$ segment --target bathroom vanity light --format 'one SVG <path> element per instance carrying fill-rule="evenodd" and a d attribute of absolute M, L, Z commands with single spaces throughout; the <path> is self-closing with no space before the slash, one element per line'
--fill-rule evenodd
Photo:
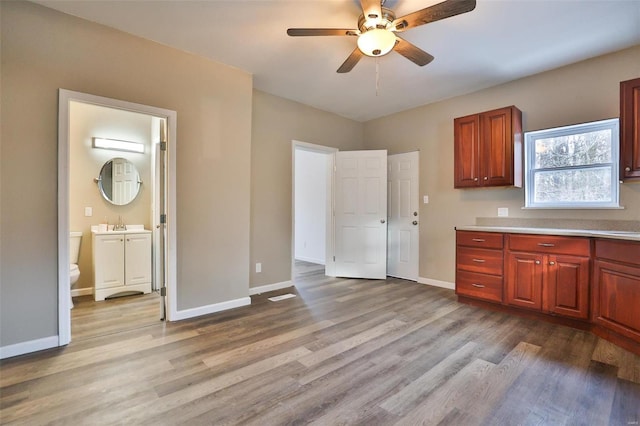
<path fill-rule="evenodd" d="M 144 153 L 144 144 L 136 142 L 127 141 L 93 137 L 93 148 L 107 149 L 112 150 L 132 152 L 140 153 Z"/>

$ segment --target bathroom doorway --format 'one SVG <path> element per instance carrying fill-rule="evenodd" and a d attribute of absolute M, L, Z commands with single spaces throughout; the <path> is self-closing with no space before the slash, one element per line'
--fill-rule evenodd
<path fill-rule="evenodd" d="M 167 206 L 175 206 L 175 169 L 176 113 L 172 111 L 60 89 L 59 119 L 59 327 L 60 345 L 66 344 L 73 338 L 88 338 L 157 323 L 160 319 L 170 319 L 175 309 L 175 211 L 167 211 Z M 143 255 L 130 261 L 129 267 L 124 267 L 126 260 L 114 259 L 124 266 L 113 267 L 114 251 L 107 252 L 108 267 L 99 266 L 104 259 L 101 249 L 93 246 L 105 240 L 105 247 L 114 247 L 108 240 L 121 241 L 125 258 L 137 251 Z M 69 240 L 70 231 L 79 231 L 82 235 L 77 263 L 80 274 L 75 284 L 70 288 L 70 266 L 74 242 Z M 125 278 L 125 271 L 132 271 L 143 259 L 143 272 Z M 137 238 L 150 246 L 126 246 Z M 72 295 L 76 310 L 71 311 Z M 122 170 L 116 179 L 116 169 Z M 102 141 L 115 141 L 106 145 Z M 105 277 L 101 270 L 111 275 Z"/>

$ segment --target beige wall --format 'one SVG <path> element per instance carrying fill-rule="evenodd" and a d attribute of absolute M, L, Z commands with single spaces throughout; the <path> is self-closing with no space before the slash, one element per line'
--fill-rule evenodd
<path fill-rule="evenodd" d="M 70 147 L 69 172 L 69 222 L 71 231 L 83 231 L 83 236 L 79 258 L 80 277 L 73 289 L 93 287 L 91 226 L 103 223 L 106 219 L 109 224 L 115 224 L 121 216 L 125 224 L 141 224 L 150 230 L 153 183 L 151 177 L 151 156 L 152 117 L 148 115 L 77 102 L 71 102 L 69 113 L 69 143 Z M 103 198 L 94 179 L 98 176 L 103 164 L 115 157 L 124 158 L 134 164 L 142 181 L 138 195 L 132 202 L 126 205 L 114 205 Z M 92 148 L 92 137 L 98 137 L 144 143 L 145 153 L 136 153 Z M 93 212 L 91 217 L 84 216 L 85 207 L 91 207 Z"/>
<path fill-rule="evenodd" d="M 58 89 L 63 88 L 177 111 L 177 203 L 178 309 L 186 309 L 246 297 L 248 293 L 252 79 L 247 73 L 27 2 L 1 2 L 1 84 L 0 227 L 0 347 L 57 335 L 57 137 Z"/>
<path fill-rule="evenodd" d="M 525 192 L 521 189 L 484 189 L 458 190 L 453 188 L 453 118 L 514 104 L 523 111 L 524 131 L 533 130 L 615 117 L 619 116 L 619 82 L 640 76 L 640 46 L 519 80 L 503 85 L 403 112 L 365 123 L 365 141 L 368 149 L 387 148 L 390 154 L 420 149 L 420 195 L 429 195 L 429 204 L 420 206 L 420 277 L 453 283 L 455 274 L 455 226 L 475 224 L 475 217 L 496 217 L 498 207 L 508 207 L 511 217 L 549 218 L 550 227 L 554 218 L 640 220 L 640 184 L 622 184 L 620 190 L 620 200 L 625 210 L 522 210 Z"/>
<path fill-rule="evenodd" d="M 292 210 L 292 140 L 338 148 L 342 150 L 352 150 L 363 149 L 362 124 L 288 100 L 254 90 L 253 108 L 251 159 L 252 163 L 251 186 L 251 261 L 250 265 L 251 287 L 284 282 L 291 279 Z M 262 273 L 255 273 L 255 262 L 262 262 Z"/>

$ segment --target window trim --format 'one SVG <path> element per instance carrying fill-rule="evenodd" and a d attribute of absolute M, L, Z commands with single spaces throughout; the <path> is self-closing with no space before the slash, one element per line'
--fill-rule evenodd
<path fill-rule="evenodd" d="M 608 209 L 614 209 L 621 208 L 619 204 L 619 118 L 591 122 L 527 132 L 525 133 L 524 148 L 525 200 L 525 209 Z M 535 203 L 533 199 L 535 192 L 534 176 L 536 171 L 542 169 L 534 169 L 533 164 L 535 157 L 534 149 L 536 140 L 588 132 L 611 129 L 611 152 L 612 156 L 611 167 L 611 177 L 612 187 L 611 192 L 612 202 L 567 202 Z M 603 163 L 596 165 L 587 165 L 579 167 L 574 166 L 566 167 L 558 167 L 557 170 L 585 169 L 601 167 L 610 163 Z"/>

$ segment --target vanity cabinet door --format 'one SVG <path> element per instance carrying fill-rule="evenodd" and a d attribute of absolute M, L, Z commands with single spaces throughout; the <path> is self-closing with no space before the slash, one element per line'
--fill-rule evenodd
<path fill-rule="evenodd" d="M 125 281 L 126 285 L 131 285 L 142 284 L 151 282 L 151 233 L 146 234 L 135 234 L 125 235 L 126 241 L 124 263 L 125 261 Z"/>
<path fill-rule="evenodd" d="M 124 269 L 124 239 L 123 235 L 100 235 L 94 237 L 93 241 L 95 289 L 102 289 L 122 286 L 125 284 Z"/>

